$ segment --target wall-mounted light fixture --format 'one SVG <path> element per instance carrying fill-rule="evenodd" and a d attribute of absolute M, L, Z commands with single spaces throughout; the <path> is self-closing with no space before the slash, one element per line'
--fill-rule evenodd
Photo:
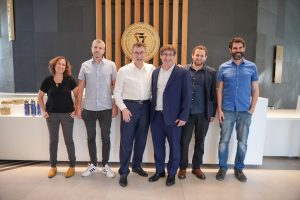
<path fill-rule="evenodd" d="M 8 30 L 9 38 L 10 42 L 11 40 L 15 40 L 15 36 L 14 21 L 14 13 L 13 0 L 7 0 L 7 8 L 8 24 Z"/>
<path fill-rule="evenodd" d="M 273 78 L 273 82 L 276 83 L 280 83 L 282 82 L 282 78 L 283 62 L 283 46 L 277 45 L 275 47 L 275 56 L 274 65 Z"/>

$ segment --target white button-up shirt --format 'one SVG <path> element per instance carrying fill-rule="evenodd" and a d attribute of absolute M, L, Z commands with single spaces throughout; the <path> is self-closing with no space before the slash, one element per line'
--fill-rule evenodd
<path fill-rule="evenodd" d="M 151 64 L 144 63 L 143 67 L 140 70 L 139 68 L 135 66 L 134 62 L 132 62 L 120 68 L 117 74 L 116 82 L 114 92 L 114 97 L 116 105 L 118 106 L 121 111 L 126 108 L 126 106 L 123 101 L 124 100 L 146 100 L 150 99 L 151 95 L 151 84 L 152 72 L 154 71 L 155 67 Z"/>
<path fill-rule="evenodd" d="M 168 81 L 173 70 L 175 65 L 173 65 L 170 69 L 166 70 L 161 67 L 160 71 L 159 71 L 157 87 L 157 101 L 156 105 L 155 110 L 162 111 L 163 109 L 163 94 Z"/>

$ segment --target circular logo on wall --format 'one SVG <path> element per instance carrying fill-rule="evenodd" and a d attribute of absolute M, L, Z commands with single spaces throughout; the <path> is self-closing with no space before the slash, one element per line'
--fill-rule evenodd
<path fill-rule="evenodd" d="M 121 42 L 122 49 L 125 55 L 130 59 L 132 59 L 132 48 L 133 44 L 137 42 L 141 42 L 145 44 L 146 46 L 147 55 L 146 56 L 145 61 L 147 61 L 153 58 L 158 52 L 160 45 L 160 40 L 158 32 L 150 25 L 146 23 L 139 22 L 131 25 L 127 27 L 127 28 L 122 35 Z"/>

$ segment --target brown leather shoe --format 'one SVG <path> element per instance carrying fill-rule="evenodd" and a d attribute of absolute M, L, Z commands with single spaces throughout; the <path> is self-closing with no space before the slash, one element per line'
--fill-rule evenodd
<path fill-rule="evenodd" d="M 200 170 L 202 169 L 193 169 L 192 171 L 193 175 L 194 173 L 196 177 L 203 180 L 207 178 L 206 177 L 205 174 Z"/>
<path fill-rule="evenodd" d="M 57 168 L 55 167 L 51 167 L 48 173 L 48 178 L 52 178 L 56 175 L 57 171 Z"/>
<path fill-rule="evenodd" d="M 74 167 L 70 167 L 65 174 L 65 178 L 69 178 L 73 176 L 74 176 L 75 172 L 75 168 Z"/>
<path fill-rule="evenodd" d="M 184 169 L 180 169 L 178 173 L 178 178 L 181 179 L 185 179 L 186 177 L 186 170 Z"/>

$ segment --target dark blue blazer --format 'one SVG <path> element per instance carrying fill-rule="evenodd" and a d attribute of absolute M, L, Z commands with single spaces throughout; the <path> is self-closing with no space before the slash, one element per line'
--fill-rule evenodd
<path fill-rule="evenodd" d="M 188 71 L 175 65 L 165 88 L 163 96 L 163 114 L 164 120 L 166 125 L 176 125 L 175 121 L 178 119 L 185 121 L 189 120 L 188 119 L 191 104 L 192 94 L 192 83 L 190 75 Z M 152 75 L 152 90 L 151 113 L 151 120 L 153 120 L 156 106 L 157 102 L 157 89 L 158 75 L 161 67 L 157 67 L 159 68 L 155 69 Z"/>

